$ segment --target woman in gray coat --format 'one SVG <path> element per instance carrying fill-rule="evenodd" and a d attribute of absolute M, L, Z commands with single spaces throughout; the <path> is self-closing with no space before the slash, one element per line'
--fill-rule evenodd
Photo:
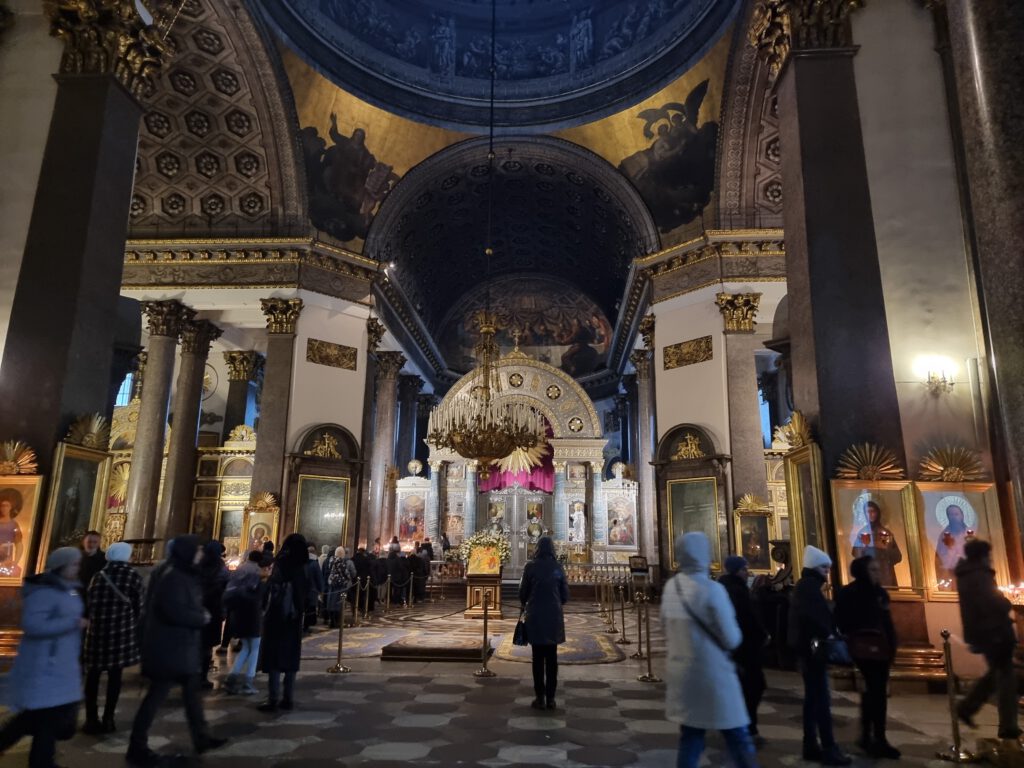
<path fill-rule="evenodd" d="M 565 627 L 562 607 L 568 600 L 569 595 L 565 574 L 556 558 L 552 538 L 545 536 L 538 541 L 535 559 L 526 565 L 520 584 L 519 597 L 524 610 L 527 639 L 532 648 L 532 664 L 535 698 L 531 705 L 535 709 L 556 709 L 555 695 L 557 684 L 557 645 L 565 642 Z"/>

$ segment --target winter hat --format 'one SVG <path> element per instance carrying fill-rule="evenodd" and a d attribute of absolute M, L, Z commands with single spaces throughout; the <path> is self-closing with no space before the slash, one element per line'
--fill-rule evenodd
<path fill-rule="evenodd" d="M 742 569 L 748 567 L 748 562 L 744 557 L 737 555 L 733 555 L 726 558 L 724 562 L 724 569 L 729 574 L 735 574 Z"/>
<path fill-rule="evenodd" d="M 806 545 L 803 555 L 803 568 L 814 569 L 824 566 L 832 567 L 832 560 L 828 554 L 820 549 L 810 545 Z"/>
<path fill-rule="evenodd" d="M 131 545 L 125 542 L 119 542 L 110 546 L 106 554 L 107 561 L 118 562 L 129 562 L 131 557 L 132 551 Z"/>
<path fill-rule="evenodd" d="M 691 574 L 702 573 L 707 574 L 710 565 L 711 553 L 710 542 L 705 534 L 701 532 L 690 532 L 682 534 L 676 538 L 675 545 L 676 558 L 681 572 Z"/>
<path fill-rule="evenodd" d="M 48 555 L 45 566 L 45 571 L 57 571 L 69 565 L 79 562 L 82 557 L 82 551 L 75 547 L 62 547 L 55 550 Z"/>

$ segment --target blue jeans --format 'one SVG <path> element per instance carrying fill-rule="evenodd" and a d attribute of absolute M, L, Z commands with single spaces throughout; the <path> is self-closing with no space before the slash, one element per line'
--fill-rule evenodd
<path fill-rule="evenodd" d="M 817 745 L 820 736 L 820 747 L 826 751 L 836 748 L 836 743 L 834 737 L 831 710 L 831 698 L 828 680 L 828 669 L 826 664 L 811 658 L 804 657 L 799 660 L 804 684 L 803 719 L 803 748 L 812 748 Z"/>
<path fill-rule="evenodd" d="M 730 758 L 730 764 L 736 768 L 758 768 L 755 748 L 747 726 L 720 731 L 722 732 Z M 705 730 L 684 726 L 680 726 L 680 737 L 677 768 L 697 768 L 705 746 Z"/>
<path fill-rule="evenodd" d="M 251 682 L 255 676 L 257 667 L 261 638 L 258 636 L 254 637 L 240 639 L 241 648 L 236 657 L 232 668 L 230 674 L 236 676 L 244 674 L 245 678 Z"/>

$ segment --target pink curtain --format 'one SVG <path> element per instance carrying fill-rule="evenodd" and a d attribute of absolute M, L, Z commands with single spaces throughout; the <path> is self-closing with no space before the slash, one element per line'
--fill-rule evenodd
<path fill-rule="evenodd" d="M 532 468 L 530 472 L 501 472 L 496 466 L 492 466 L 490 477 L 486 481 L 478 479 L 478 487 L 481 492 L 495 491 L 510 487 L 517 483 L 522 487 L 530 490 L 553 493 L 554 482 L 553 452 L 549 443 L 548 452 L 543 458 L 540 466 Z M 546 425 L 546 434 L 549 439 L 553 434 L 550 425 Z"/>

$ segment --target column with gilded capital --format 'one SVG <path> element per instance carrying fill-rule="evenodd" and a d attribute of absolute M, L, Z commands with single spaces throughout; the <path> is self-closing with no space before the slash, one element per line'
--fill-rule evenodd
<path fill-rule="evenodd" d="M 805 3 L 759 0 L 750 36 L 776 81 L 780 137 L 794 400 L 796 406 L 809 418 L 819 437 L 826 474 L 831 474 L 842 452 L 855 443 L 872 442 L 893 449 L 901 466 L 906 464 L 870 197 L 853 62 L 857 49 L 853 44 L 848 17 L 859 4 L 839 0 Z"/>
<path fill-rule="evenodd" d="M 756 315 L 761 297 L 761 293 L 739 293 L 731 294 L 722 292 L 716 295 L 716 302 L 723 316 L 725 339 L 727 387 L 732 483 L 732 497 L 735 501 L 748 492 L 766 500 L 768 495 L 757 380 L 755 352 L 763 347 L 762 340 L 756 337 Z"/>
<path fill-rule="evenodd" d="M 0 424 L 5 435 L 24 440 L 37 449 L 40 474 L 51 475 L 52 448 L 63 436 L 71 417 L 96 412 L 110 414 L 109 389 L 129 210 L 143 97 L 151 92 L 165 54 L 164 36 L 143 21 L 134 3 L 111 0 L 92 0 L 87 3 L 51 2 L 40 5 L 49 18 L 50 32 L 65 44 L 56 79 L 57 87 L 29 219 L 19 264 L 8 277 L 14 281 L 0 380 Z M 4 107 L 16 112 L 20 107 L 12 101 Z"/>
<path fill-rule="evenodd" d="M 418 396 L 424 384 L 423 379 L 415 375 L 400 375 L 398 382 L 398 424 L 396 450 L 396 464 L 401 473 L 405 473 L 407 464 L 414 458 L 415 441 L 417 437 Z"/>
<path fill-rule="evenodd" d="M 464 539 L 472 536 L 476 531 L 477 509 L 478 492 L 477 483 L 477 461 L 466 461 L 466 476 L 464 522 Z"/>
<path fill-rule="evenodd" d="M 641 547 L 641 554 L 647 556 L 649 564 L 654 565 L 660 561 L 657 542 L 656 478 L 654 468 L 652 464 L 656 438 L 656 417 L 653 386 L 652 351 L 645 349 L 637 349 L 629 357 L 636 370 L 637 398 L 637 443 L 635 457 L 637 480 L 639 484 L 639 540 Z"/>
<path fill-rule="evenodd" d="M 589 474 L 586 494 L 590 520 L 590 529 L 588 533 L 589 542 L 593 545 L 607 546 L 607 509 L 603 492 L 603 460 L 590 460 L 589 465 Z"/>
<path fill-rule="evenodd" d="M 149 337 L 145 367 L 145 382 L 142 392 L 132 456 L 126 502 L 128 513 L 125 531 L 125 539 L 154 538 L 161 469 L 163 458 L 169 397 L 174 367 L 174 354 L 182 324 L 192 320 L 195 312 L 176 300 L 142 302 L 142 310 L 146 315 Z"/>
<path fill-rule="evenodd" d="M 173 405 L 173 420 L 162 494 L 155 529 L 156 536 L 167 540 L 188 532 L 195 480 L 196 449 L 204 374 L 210 346 L 221 334 L 221 329 L 206 320 L 184 322 L 181 331 L 181 349 L 179 370 Z"/>
<path fill-rule="evenodd" d="M 261 410 L 251 486 L 251 493 L 270 492 L 281 498 L 289 416 L 296 326 L 303 306 L 302 299 L 261 299 L 261 308 L 266 318 L 268 335 L 261 403 Z"/>
<path fill-rule="evenodd" d="M 443 463 L 439 461 L 433 461 L 429 463 L 430 471 L 430 499 L 426 509 L 425 532 L 432 542 L 439 542 L 440 530 L 440 513 L 442 506 L 440 479 Z"/>
<path fill-rule="evenodd" d="M 375 352 L 376 366 L 376 377 L 374 399 L 374 434 L 370 462 L 370 493 L 367 535 L 370 543 L 379 536 L 383 545 L 393 536 L 394 523 L 387 494 L 387 475 L 389 467 L 394 465 L 397 412 L 397 393 L 399 373 L 406 360 L 402 352 L 388 351 Z"/>
<path fill-rule="evenodd" d="M 232 430 L 245 423 L 251 389 L 263 365 L 264 359 L 258 352 L 251 350 L 245 351 L 228 351 L 223 353 L 225 363 L 228 368 L 228 392 L 226 400 L 225 417 L 223 429 L 223 439 L 226 441 Z"/>
<path fill-rule="evenodd" d="M 554 477 L 553 500 L 553 536 L 556 541 L 568 542 L 568 508 L 565 493 L 565 488 L 567 480 L 567 463 L 564 459 L 553 460 Z"/>

